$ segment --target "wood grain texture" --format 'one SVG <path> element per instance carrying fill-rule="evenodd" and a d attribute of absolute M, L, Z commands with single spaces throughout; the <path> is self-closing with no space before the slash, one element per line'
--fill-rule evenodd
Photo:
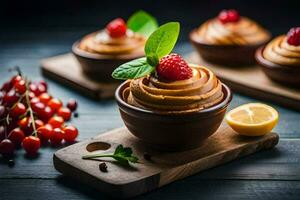
<path fill-rule="evenodd" d="M 132 199 L 141 200 L 147 199 L 156 200 L 166 199 L 179 200 L 185 199 L 206 200 L 254 200 L 298 200 L 300 193 L 300 181 L 274 181 L 270 180 L 264 181 L 258 181 L 254 180 L 250 181 L 244 180 L 204 180 L 198 179 L 194 176 L 176 182 L 167 186 L 137 197 Z M 4 179 L 0 180 L 0 186 L 5 185 L 5 187 L 1 189 L 1 198 L 9 200 L 40 199 L 47 200 L 67 199 L 78 200 L 91 200 L 102 199 L 100 200 L 112 199 L 87 185 L 81 184 L 68 177 L 58 176 L 55 180 L 51 179 Z M 17 187 L 19 192 L 11 192 L 16 190 Z M 24 194 L 26 194 L 26 198 L 24 198 Z"/>
<path fill-rule="evenodd" d="M 136 138 L 130 134 L 126 128 L 122 128 L 113 130 L 95 137 L 89 140 L 78 143 L 58 151 L 54 155 L 54 165 L 57 170 L 66 175 L 87 183 L 105 193 L 115 197 L 126 198 L 138 195 L 152 190 L 209 168 L 219 165 L 255 152 L 264 149 L 268 149 L 274 147 L 278 142 L 279 136 L 273 132 L 263 137 L 252 138 L 240 136 L 231 129 L 227 125 L 223 124 L 221 128 L 198 148 L 190 151 L 170 153 L 164 153 L 157 151 L 142 143 Z M 103 142 L 113 145 L 107 150 L 102 150 L 103 153 L 112 153 L 118 144 L 122 144 L 133 148 L 134 152 L 140 159 L 141 164 L 136 164 L 129 167 L 125 167 L 118 165 L 114 162 L 107 162 L 109 173 L 101 173 L 99 170 L 99 161 L 91 160 L 81 160 L 83 155 L 90 154 L 85 147 L 95 142 Z M 152 157 L 151 162 L 143 159 L 144 152 L 148 152 Z"/>
<path fill-rule="evenodd" d="M 41 60 L 42 72 L 43 74 L 48 77 L 58 81 L 75 89 L 82 93 L 95 99 L 111 98 L 114 96 L 114 92 L 117 87 L 120 83 L 101 83 L 93 80 L 88 77 L 82 72 L 79 64 L 75 57 L 71 54 L 65 54 L 53 57 Z"/>
<path fill-rule="evenodd" d="M 232 89 L 244 94 L 247 95 L 262 99 L 273 101 L 281 105 L 300 110 L 300 89 L 291 88 L 277 83 L 270 80 L 263 72 L 259 67 L 255 65 L 251 66 L 231 67 L 226 67 L 210 63 L 204 60 L 195 52 L 194 52 L 187 55 L 186 58 L 188 62 L 193 63 L 200 64 L 209 68 L 225 83 Z"/>

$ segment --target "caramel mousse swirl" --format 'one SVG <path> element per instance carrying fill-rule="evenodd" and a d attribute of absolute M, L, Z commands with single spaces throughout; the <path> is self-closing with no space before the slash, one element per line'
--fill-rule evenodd
<path fill-rule="evenodd" d="M 138 79 L 130 80 L 130 86 L 123 90 L 123 100 L 134 106 L 149 110 L 153 110 L 158 112 L 167 114 L 170 113 L 183 113 L 199 111 L 217 104 L 223 99 L 222 84 L 213 73 L 213 72 L 204 67 L 190 64 L 191 69 L 192 67 L 193 75 L 190 79 L 171 82 L 163 82 L 151 75 Z"/>
<path fill-rule="evenodd" d="M 295 46 L 288 44 L 286 35 L 281 35 L 272 40 L 271 42 L 267 44 L 263 52 L 263 56 L 265 59 L 277 64 L 288 66 L 296 66 L 300 67 L 300 46 Z"/>
<path fill-rule="evenodd" d="M 101 30 L 101 31 L 94 33 L 92 33 L 84 37 L 81 41 L 79 45 L 79 48 L 85 51 L 92 53 L 99 54 L 112 55 L 116 55 L 129 54 L 135 52 L 141 52 L 143 55 L 144 46 L 146 41 L 145 37 L 137 33 L 131 32 L 133 31 L 128 30 L 125 36 L 117 38 L 113 38 L 109 36 L 107 32 L 105 30 Z"/>
<path fill-rule="evenodd" d="M 253 45 L 262 43 L 266 42 L 271 38 L 270 33 L 255 22 L 248 18 L 244 17 L 240 17 L 240 18 L 237 22 L 224 24 L 217 18 L 211 19 L 206 22 L 199 27 L 196 31 L 196 35 L 198 36 L 199 41 L 207 44 L 222 45 Z"/>

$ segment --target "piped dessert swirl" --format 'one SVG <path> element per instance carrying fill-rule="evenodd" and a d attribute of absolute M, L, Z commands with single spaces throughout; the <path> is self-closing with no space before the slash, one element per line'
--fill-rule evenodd
<path fill-rule="evenodd" d="M 223 23 L 217 18 L 211 19 L 206 22 L 199 27 L 194 34 L 199 41 L 203 43 L 217 45 L 253 45 L 262 43 L 266 42 L 271 38 L 270 33 L 255 22 L 248 18 L 244 17 L 240 17 L 239 20 L 233 23 Z"/>
<path fill-rule="evenodd" d="M 129 104 L 138 107 L 149 110 L 152 110 L 160 113 L 167 114 L 185 113 L 199 111 L 217 104 L 223 99 L 222 84 L 210 70 L 202 66 L 190 65 L 188 66 L 192 68 L 193 75 L 190 79 L 168 82 L 162 81 L 151 75 L 137 79 L 131 80 L 129 86 L 123 92 L 123 100 Z"/>
<path fill-rule="evenodd" d="M 287 36 L 285 35 L 281 35 L 272 40 L 269 44 L 267 44 L 263 52 L 263 57 L 267 60 L 271 61 L 271 62 L 285 66 L 296 66 L 300 67 L 300 45 L 296 46 L 294 45 L 290 45 L 287 40 Z"/>
<path fill-rule="evenodd" d="M 110 37 L 108 33 L 104 30 L 101 30 L 101 31 L 87 35 L 81 41 L 79 45 L 79 48 L 83 50 L 91 53 L 109 55 L 117 55 L 130 54 L 135 52 L 139 52 L 143 55 L 144 44 L 145 46 L 146 39 L 145 37 L 137 33 L 135 33 L 129 30 L 127 30 L 126 35 L 125 35 L 121 37 Z"/>

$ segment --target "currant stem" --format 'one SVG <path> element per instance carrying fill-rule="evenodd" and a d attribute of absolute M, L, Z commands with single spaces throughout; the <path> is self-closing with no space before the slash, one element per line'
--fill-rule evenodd
<path fill-rule="evenodd" d="M 35 135 L 33 136 L 37 137 L 37 132 L 35 124 L 35 121 L 32 108 L 31 107 L 29 95 L 29 83 L 27 79 L 25 77 L 26 89 L 25 94 L 27 106 L 28 106 L 28 110 L 30 114 L 31 121 L 29 122 L 32 124 L 33 130 L 33 134 L 31 135 Z"/>

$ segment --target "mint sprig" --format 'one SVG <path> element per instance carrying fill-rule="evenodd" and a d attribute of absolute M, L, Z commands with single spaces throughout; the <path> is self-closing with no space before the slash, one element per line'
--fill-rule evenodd
<path fill-rule="evenodd" d="M 127 27 L 133 31 L 141 34 L 147 37 L 151 34 L 158 28 L 158 24 L 155 18 L 146 12 L 142 10 L 136 12 L 128 19 L 127 23 Z"/>
<path fill-rule="evenodd" d="M 129 79 L 133 79 L 145 76 L 145 75 L 150 74 L 153 70 L 154 72 L 155 67 L 151 66 L 147 61 L 146 57 L 141 57 L 143 58 L 136 59 L 129 62 L 123 64 L 114 70 L 112 77 L 116 79 L 126 80 Z"/>
<path fill-rule="evenodd" d="M 117 162 L 123 165 L 128 166 L 129 164 L 129 162 L 134 163 L 138 163 L 138 158 L 132 154 L 134 153 L 130 147 L 123 147 L 123 145 L 118 145 L 113 154 L 94 154 L 88 155 L 81 157 L 84 159 L 91 159 L 109 157 L 115 159 Z"/>
<path fill-rule="evenodd" d="M 151 59 L 151 62 L 157 62 L 154 60 L 158 60 L 160 59 L 171 52 L 175 45 L 179 34 L 180 28 L 180 24 L 177 22 L 170 22 L 159 27 L 155 33 L 155 34 L 150 35 L 150 36 L 146 43 L 145 48 L 145 53 L 148 59 Z"/>
<path fill-rule="evenodd" d="M 113 78 L 123 80 L 139 78 L 149 74 L 153 72 L 158 64 L 160 59 L 171 52 L 175 45 L 179 35 L 180 29 L 180 24 L 177 22 L 170 22 L 161 26 L 149 36 L 144 48 L 146 57 L 139 58 L 123 64 L 121 65 L 113 71 L 112 76 Z"/>

